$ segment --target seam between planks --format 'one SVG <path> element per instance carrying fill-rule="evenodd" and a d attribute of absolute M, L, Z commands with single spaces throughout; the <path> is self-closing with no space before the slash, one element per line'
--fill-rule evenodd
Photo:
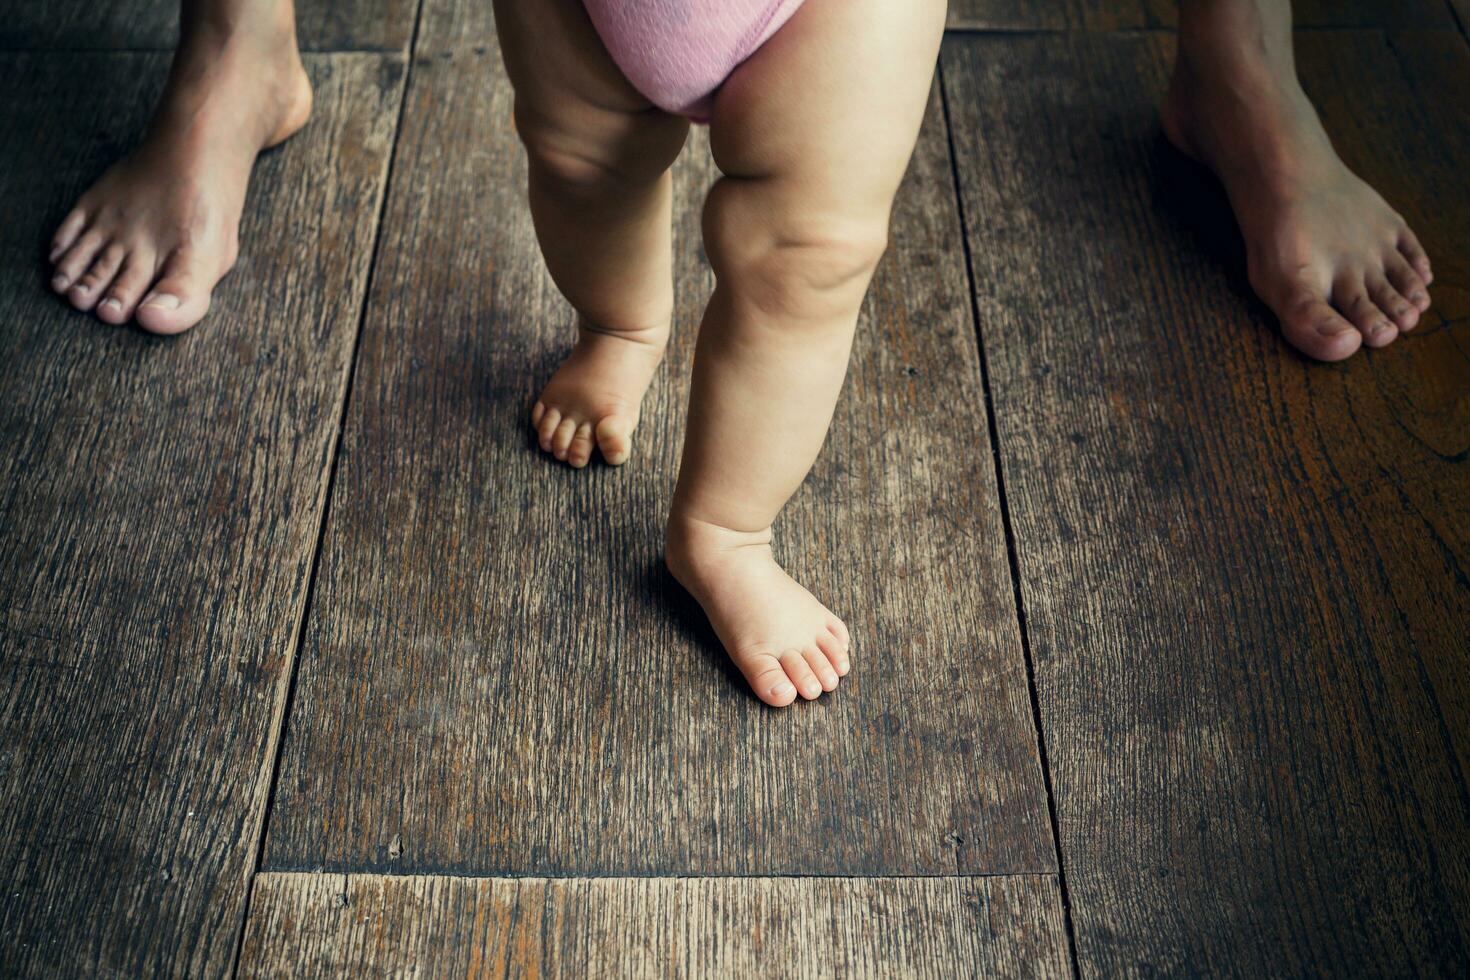
<path fill-rule="evenodd" d="M 326 877 L 342 877 L 344 881 L 373 879 L 410 880 L 414 879 L 475 882 L 503 881 L 508 882 L 542 881 L 547 882 L 604 881 L 662 881 L 719 880 L 723 881 L 758 880 L 865 881 L 952 881 L 1020 879 L 1058 879 L 1058 873 L 1052 870 L 1038 871 L 953 874 L 870 875 L 764 873 L 736 874 L 587 874 L 565 875 L 489 873 L 485 874 L 401 873 L 331 870 L 327 871 L 258 871 L 254 877 L 288 880 L 314 880 Z"/>
<path fill-rule="evenodd" d="M 1060 896 L 1070 964 L 1074 978 L 1081 976 L 1064 859 L 1035 671 L 1027 624 L 1015 532 L 1007 501 L 1003 463 L 986 349 L 982 338 L 973 260 L 968 230 L 968 217 L 965 212 L 944 67 L 944 55 L 941 49 L 938 76 L 942 111 L 950 160 L 954 200 L 960 226 L 960 235 L 965 259 L 966 277 L 980 370 L 981 387 L 994 466 L 997 492 L 1013 588 L 1014 604 L 1026 673 L 1036 740 L 1057 866 L 1056 874 Z"/>
<path fill-rule="evenodd" d="M 1462 18 L 1453 0 L 1444 0 L 1448 8 L 1451 19 L 1458 29 L 1463 39 L 1470 45 L 1470 24 L 1466 24 Z"/>
<path fill-rule="evenodd" d="M 73 55 L 122 54 L 173 54 L 177 48 L 176 44 L 116 46 L 59 45 L 37 44 L 12 44 L 0 43 L 0 54 Z M 346 54 L 387 55 L 409 53 L 403 46 L 326 46 L 318 47 L 302 43 L 297 47 L 301 56 Z"/>
<path fill-rule="evenodd" d="M 412 30 L 406 50 L 392 143 L 382 179 L 377 215 L 355 332 L 343 382 L 338 423 L 328 448 L 329 461 L 320 504 L 317 538 L 299 614 L 295 641 L 289 652 L 284 696 L 278 700 L 278 715 L 270 728 L 263 766 L 269 767 L 264 800 L 260 806 L 250 864 L 247 870 L 245 898 L 241 905 L 229 973 L 230 978 L 238 975 L 239 963 L 254 896 L 254 886 L 260 872 L 281 765 L 285 731 L 294 697 L 301 649 L 305 638 L 328 525 L 342 441 L 346 426 L 365 323 L 369 311 L 382 240 L 382 231 L 388 208 L 414 66 L 414 52 L 425 0 L 418 1 Z"/>

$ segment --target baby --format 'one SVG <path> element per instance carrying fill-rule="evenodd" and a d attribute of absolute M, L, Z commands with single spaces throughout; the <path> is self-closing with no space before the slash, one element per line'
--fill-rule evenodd
<path fill-rule="evenodd" d="M 499 41 L 515 92 L 515 124 L 528 153 L 530 208 L 549 273 L 578 314 L 578 337 L 572 351 L 544 388 L 530 416 L 543 450 L 577 468 L 597 454 L 614 466 L 630 459 L 641 401 L 666 347 L 673 305 L 670 167 L 684 145 L 691 119 L 709 124 L 712 155 L 724 176 L 710 190 L 703 211 L 704 241 L 717 283 L 700 326 L 681 467 L 667 526 L 665 557 L 673 574 L 701 604 L 723 644 L 759 698 L 776 707 L 831 691 L 850 668 L 852 638 L 842 620 L 784 572 L 771 555 L 772 523 L 811 467 L 824 440 L 845 373 L 860 306 L 886 242 L 890 210 L 924 115 L 944 23 L 944 0 L 898 3 L 864 0 L 496 0 Z"/>

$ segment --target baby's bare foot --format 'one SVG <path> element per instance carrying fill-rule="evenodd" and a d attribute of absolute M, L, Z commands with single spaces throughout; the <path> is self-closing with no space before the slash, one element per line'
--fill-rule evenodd
<path fill-rule="evenodd" d="M 576 468 L 587 466 L 595 446 L 610 465 L 622 465 L 631 455 L 631 436 L 639 421 L 642 399 L 662 358 L 670 332 L 666 325 L 645 330 L 602 330 L 581 323 L 575 347 L 544 388 L 532 411 L 531 421 L 539 439 L 541 449 Z"/>
<path fill-rule="evenodd" d="M 1406 222 L 1369 186 L 1342 163 L 1292 73 L 1270 62 L 1250 44 L 1219 46 L 1230 57 L 1191 58 L 1181 41 L 1181 54 L 1162 112 L 1164 130 L 1176 147 L 1212 168 L 1225 186 L 1247 247 L 1249 277 L 1256 294 L 1276 313 L 1287 341 L 1309 356 L 1330 362 L 1347 358 L 1363 344 L 1380 348 L 1414 327 L 1430 305 L 1427 287 L 1433 277 L 1428 257 Z"/>
<path fill-rule="evenodd" d="M 778 566 L 770 552 L 771 529 L 753 533 L 730 530 L 713 524 L 675 515 L 669 521 L 665 559 L 674 577 L 699 601 L 725 648 L 760 700 L 778 708 L 792 703 L 799 691 L 808 701 L 836 688 L 840 677 L 849 672 L 850 635 L 844 623 Z"/>
<path fill-rule="evenodd" d="M 311 108 L 311 90 L 296 49 L 291 5 L 280 0 L 249 7 L 250 14 L 237 23 L 213 25 L 202 14 L 191 23 L 176 55 L 165 92 L 142 146 L 110 169 L 83 196 L 59 226 L 51 244 L 52 287 L 81 311 L 94 311 L 105 322 L 119 325 L 133 319 L 154 333 L 175 334 L 196 324 L 209 307 L 213 287 L 235 262 L 240 218 L 252 164 L 261 150 L 284 140 L 303 125 Z"/>

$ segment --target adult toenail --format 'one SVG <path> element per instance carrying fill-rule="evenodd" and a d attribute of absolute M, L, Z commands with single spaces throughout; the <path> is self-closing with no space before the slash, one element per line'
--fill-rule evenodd
<path fill-rule="evenodd" d="M 844 673 L 849 670 L 849 663 L 846 659 L 839 661 L 839 669 Z"/>
<path fill-rule="evenodd" d="M 821 691 L 821 687 L 819 683 L 813 680 L 804 685 L 804 691 L 809 696 L 817 696 Z"/>
<path fill-rule="evenodd" d="M 122 303 L 117 298 L 108 298 L 102 302 L 101 307 L 103 309 L 109 309 L 115 312 L 122 310 Z"/>
<path fill-rule="evenodd" d="M 65 290 L 69 284 L 68 278 L 64 275 L 56 275 L 52 281 L 52 285 L 55 290 L 60 291 Z"/>
<path fill-rule="evenodd" d="M 794 692 L 793 686 L 788 682 L 781 682 L 772 688 L 771 693 L 773 697 L 784 697 Z"/>
<path fill-rule="evenodd" d="M 1389 331 L 1389 326 L 1385 323 L 1380 322 L 1373 325 L 1371 329 L 1372 335 L 1376 337 L 1381 336 Z"/>
<path fill-rule="evenodd" d="M 145 301 L 144 306 L 152 307 L 162 309 L 175 309 L 179 307 L 180 303 L 179 298 L 170 294 L 158 294 Z"/>
<path fill-rule="evenodd" d="M 1422 302 L 1426 299 L 1426 295 L 1422 292 L 1414 292 L 1410 298 L 1416 302 Z"/>

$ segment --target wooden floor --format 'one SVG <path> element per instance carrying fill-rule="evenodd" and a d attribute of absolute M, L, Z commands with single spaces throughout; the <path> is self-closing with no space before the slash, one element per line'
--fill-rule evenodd
<path fill-rule="evenodd" d="M 72 199 L 142 132 L 175 29 L 170 0 L 0 4 L 0 433 L 0 975 L 851 975 L 1446 974 L 1470 972 L 1470 105 L 1469 3 L 1422 0 L 1300 4 L 1299 68 L 1342 154 L 1410 220 L 1435 260 L 1434 309 L 1412 336 L 1339 365 L 1310 364 L 1287 348 L 1245 282 L 1241 246 L 1218 186 L 1162 142 L 1153 113 L 1172 57 L 1172 4 L 955 0 L 936 84 L 827 448 L 781 521 L 778 554 L 852 625 L 860 657 L 837 695 L 776 713 L 750 698 L 699 613 L 658 563 L 661 518 L 674 482 L 695 327 L 712 279 L 699 245 L 698 206 L 715 173 L 700 132 L 676 170 L 677 338 L 651 392 L 633 464 L 575 472 L 545 462 L 524 427 L 529 401 L 569 342 L 570 315 L 542 268 L 521 190 L 525 176 L 488 4 L 463 0 L 302 0 L 300 25 L 318 101 L 311 125 L 261 161 L 246 210 L 243 255 L 202 328 L 168 341 L 73 314 L 44 288 L 43 242 Z"/>

